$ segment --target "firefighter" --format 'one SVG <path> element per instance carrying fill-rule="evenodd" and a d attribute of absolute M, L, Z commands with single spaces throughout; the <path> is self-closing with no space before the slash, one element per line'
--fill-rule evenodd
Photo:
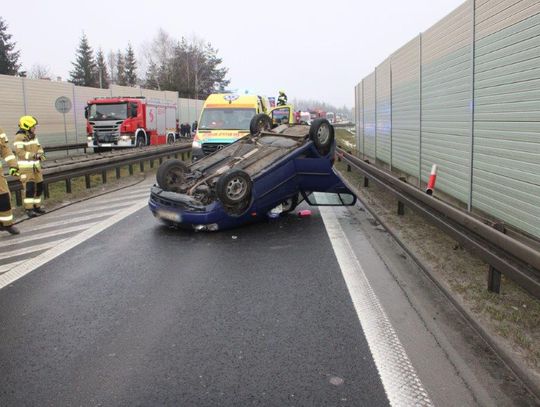
<path fill-rule="evenodd" d="M 287 96 L 284 91 L 285 90 L 281 90 L 280 89 L 278 98 L 277 103 L 278 106 L 282 106 L 287 105 L 287 100 L 288 102 Z"/>
<path fill-rule="evenodd" d="M 3 173 L 1 160 L 0 163 L 0 230 L 6 231 L 14 235 L 19 234 L 19 230 L 13 225 L 13 215 L 11 205 L 11 197 L 7 182 Z M 9 174 L 15 176 L 19 175 L 16 157 L 8 146 L 8 139 L 4 131 L 0 127 L 0 158 L 3 158 L 9 166 Z"/>
<path fill-rule="evenodd" d="M 41 166 L 41 161 L 45 160 L 44 152 L 35 134 L 37 123 L 37 119 L 32 116 L 22 116 L 19 120 L 19 130 L 16 134 L 14 145 L 21 175 L 21 181 L 23 185 L 23 206 L 28 217 L 34 217 L 45 213 L 45 210 L 41 207 L 43 190 L 43 178 Z"/>

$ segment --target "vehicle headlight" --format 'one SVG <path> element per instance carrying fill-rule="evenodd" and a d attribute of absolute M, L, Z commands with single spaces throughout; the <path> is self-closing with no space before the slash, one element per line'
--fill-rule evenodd
<path fill-rule="evenodd" d="M 121 135 L 120 138 L 120 140 L 125 141 L 130 141 L 130 139 L 131 139 L 129 135 Z"/>
<path fill-rule="evenodd" d="M 92 141 L 93 139 L 93 137 L 91 136 L 87 136 L 87 141 Z"/>
<path fill-rule="evenodd" d="M 195 139 L 192 143 L 192 148 L 202 148 L 202 144 L 201 142 L 197 140 L 196 142 Z"/>

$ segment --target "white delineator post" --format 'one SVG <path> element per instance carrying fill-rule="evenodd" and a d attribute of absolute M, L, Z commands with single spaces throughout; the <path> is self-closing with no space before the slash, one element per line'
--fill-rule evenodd
<path fill-rule="evenodd" d="M 428 182 L 426 190 L 426 193 L 431 196 L 433 192 L 435 185 L 437 173 L 438 168 L 436 164 L 433 164 Z"/>

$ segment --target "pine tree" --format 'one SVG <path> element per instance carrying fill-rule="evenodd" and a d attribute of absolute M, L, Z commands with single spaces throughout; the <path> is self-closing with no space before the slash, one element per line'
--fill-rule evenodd
<path fill-rule="evenodd" d="M 96 65 L 97 63 L 96 76 L 97 84 L 102 88 L 108 88 L 110 81 L 107 66 L 103 52 L 100 47 L 96 55 Z"/>
<path fill-rule="evenodd" d="M 125 60 L 123 55 L 120 50 L 118 50 L 116 60 L 116 81 L 117 85 L 125 86 L 127 84 L 125 72 Z"/>
<path fill-rule="evenodd" d="M 96 69 L 97 69 L 93 54 L 93 51 L 88 42 L 86 35 L 83 33 L 76 55 L 76 62 L 73 62 L 74 70 L 69 73 L 71 77 L 69 81 L 79 86 L 98 87 L 99 85 L 96 79 Z"/>
<path fill-rule="evenodd" d="M 126 51 L 125 64 L 125 80 L 127 85 L 131 86 L 135 86 L 137 83 L 137 69 L 135 57 L 131 44 L 128 44 L 128 47 Z"/>
<path fill-rule="evenodd" d="M 15 43 L 10 41 L 12 36 L 12 35 L 7 33 L 7 25 L 4 20 L 0 16 L 0 74 L 11 75 L 17 75 L 20 65 L 18 62 L 20 51 L 14 51 Z"/>
<path fill-rule="evenodd" d="M 160 90 L 159 79 L 159 70 L 156 63 L 154 61 L 150 60 L 148 69 L 147 70 L 146 74 L 146 78 L 144 86 L 145 88 L 150 89 Z"/>

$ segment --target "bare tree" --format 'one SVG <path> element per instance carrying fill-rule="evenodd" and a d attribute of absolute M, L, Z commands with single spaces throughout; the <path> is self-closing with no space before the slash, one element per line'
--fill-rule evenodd
<path fill-rule="evenodd" d="M 32 79 L 46 79 L 50 80 L 54 77 L 49 67 L 45 65 L 39 64 L 34 64 L 31 68 L 28 77 Z"/>

